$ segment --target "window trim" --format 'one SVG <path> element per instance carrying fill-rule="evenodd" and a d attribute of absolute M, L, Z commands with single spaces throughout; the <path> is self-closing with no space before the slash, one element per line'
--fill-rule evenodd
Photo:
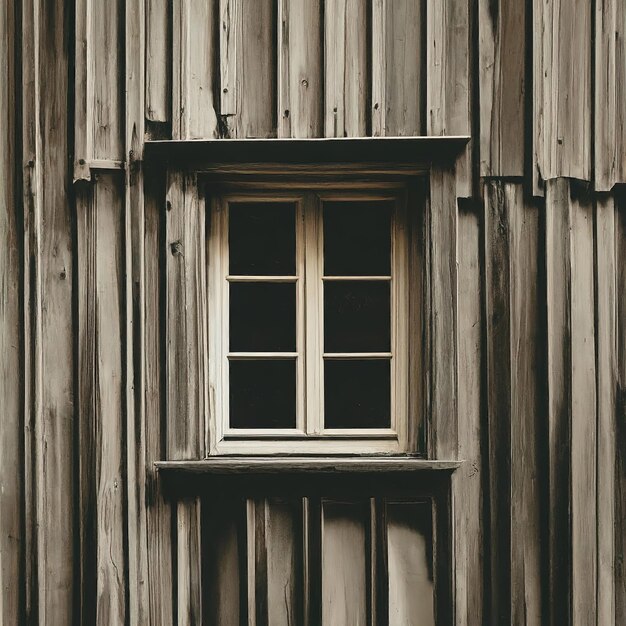
<path fill-rule="evenodd" d="M 207 456 L 230 454 L 314 453 L 359 454 L 420 452 L 415 430 L 410 428 L 410 421 L 424 422 L 422 399 L 413 397 L 425 386 L 410 383 L 415 374 L 422 376 L 424 368 L 411 367 L 408 354 L 417 347 L 415 335 L 423 332 L 420 324 L 411 329 L 411 324 L 423 318 L 412 313 L 410 308 L 424 303 L 409 302 L 409 281 L 424 277 L 411 275 L 421 263 L 415 261 L 418 245 L 410 245 L 412 225 L 409 218 L 423 210 L 419 199 L 409 192 L 410 182 L 370 181 L 366 184 L 355 181 L 319 184 L 303 179 L 293 181 L 290 188 L 270 177 L 258 184 L 233 182 L 215 186 L 205 195 L 209 217 L 207 261 L 208 267 L 209 333 L 209 380 L 210 410 L 206 427 Z M 322 260 L 323 241 L 322 208 L 324 200 L 360 200 L 394 201 L 392 228 L 392 276 L 390 280 L 392 295 L 391 344 L 391 424 L 389 429 L 323 429 L 323 299 L 320 286 L 324 283 Z M 256 200 L 295 202 L 298 217 L 296 258 L 297 310 L 297 389 L 297 420 L 295 429 L 228 429 L 228 358 L 246 358 L 244 354 L 228 356 L 228 283 L 233 280 L 254 280 L 260 277 L 229 278 L 227 273 L 228 253 L 228 202 Z M 306 254 L 305 249 L 315 248 L 314 254 Z M 317 388 L 318 394 L 309 393 Z"/>

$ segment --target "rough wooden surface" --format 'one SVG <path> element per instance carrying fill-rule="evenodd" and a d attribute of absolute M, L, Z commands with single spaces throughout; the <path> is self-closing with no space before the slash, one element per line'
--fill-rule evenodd
<path fill-rule="evenodd" d="M 364 0 L 326 0 L 324 6 L 324 121 L 324 133 L 326 137 L 361 136 L 367 135 L 367 114 L 369 107 L 367 96 L 367 45 L 366 36 L 368 3 Z"/>
<path fill-rule="evenodd" d="M 322 49 L 321 0 L 279 0 L 278 37 L 278 65 L 279 95 L 278 109 L 280 137 L 317 137 L 322 135 L 322 100 L 320 96 L 322 85 Z"/>
<path fill-rule="evenodd" d="M 167 122 L 171 120 L 171 84 L 172 80 L 170 30 L 172 22 L 170 18 L 169 5 L 168 0 L 147 0 L 145 5 L 146 49 L 145 56 L 146 62 L 145 107 L 145 118 L 153 122 Z"/>
<path fill-rule="evenodd" d="M 2 427 L 0 431 L 0 595 L 0 624 L 18 624 L 24 610 L 24 587 L 25 579 L 22 558 L 25 541 L 23 522 L 24 475 L 22 466 L 23 430 L 22 401 L 22 368 L 21 343 L 22 333 L 20 297 L 20 229 L 18 225 L 17 184 L 17 156 L 16 135 L 9 130 L 0 137 L 0 223 L 0 356 L 0 394 L 3 406 Z M 5 87 L 0 92 L 0 125 L 5 129 L 15 129 L 16 118 L 11 95 L 17 88 L 15 70 L 16 9 L 9 3 L 0 8 L 0 83 Z"/>
<path fill-rule="evenodd" d="M 533 0 L 533 32 L 535 40 L 533 46 L 533 96 L 534 144 L 533 165 L 537 179 L 546 180 L 562 176 L 586 180 L 591 180 L 591 69 L 592 15 L 591 4 L 585 0 L 575 0 L 571 2 Z"/>
<path fill-rule="evenodd" d="M 22 150 L 24 181 L 25 327 L 29 330 L 25 340 L 26 369 L 25 446 L 26 479 L 32 487 L 26 497 L 26 620 L 38 620 L 42 623 L 71 623 L 73 618 L 75 567 L 74 552 L 75 526 L 72 514 L 75 493 L 73 436 L 75 411 L 73 379 L 74 369 L 73 339 L 76 331 L 72 311 L 72 289 L 74 265 L 72 241 L 72 213 L 68 191 L 69 174 L 65 155 L 69 154 L 68 138 L 69 94 L 69 33 L 64 1 L 44 3 L 34 0 L 23 4 L 22 69 Z"/>
<path fill-rule="evenodd" d="M 524 176 L 525 143 L 524 139 L 525 119 L 525 93 L 526 3 L 516 0 L 480 0 L 478 16 L 479 44 L 480 149 L 480 175 L 485 176 Z"/>
<path fill-rule="evenodd" d="M 539 415 L 539 380 L 537 370 L 539 335 L 538 211 L 526 202 L 521 184 L 492 181 L 486 182 L 484 191 L 487 348 L 489 495 L 490 524 L 492 543 L 489 577 L 491 590 L 490 622 L 496 624 L 541 624 L 541 600 L 541 502 L 539 486 L 534 478 L 539 472 L 539 448 L 542 437 Z"/>
<path fill-rule="evenodd" d="M 425 4 L 419 0 L 375 0 L 372 4 L 372 75 L 371 102 L 372 136 L 406 136 L 423 134 L 424 126 L 424 106 L 425 62 L 423 34 L 425 14 Z"/>

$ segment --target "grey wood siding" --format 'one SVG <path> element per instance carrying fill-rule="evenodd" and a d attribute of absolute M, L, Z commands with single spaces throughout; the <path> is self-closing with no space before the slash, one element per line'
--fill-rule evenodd
<path fill-rule="evenodd" d="M 430 287 L 437 310 L 431 320 L 434 358 L 445 381 L 431 400 L 432 455 L 465 461 L 452 480 L 455 626 L 486 624 L 612 625 L 626 623 L 626 451 L 623 432 L 626 408 L 626 7 L 621 0 L 239 0 L 19 0 L 0 7 L 0 377 L 0 624 L 198 624 L 203 612 L 197 549 L 203 500 L 194 497 L 173 505 L 164 498 L 154 461 L 202 457 L 208 399 L 200 392 L 206 372 L 198 346 L 205 341 L 206 268 L 180 252 L 203 248 L 205 222 L 193 187 L 184 176 L 142 171 L 145 139 L 173 139 L 470 135 L 471 142 L 456 164 L 456 175 L 436 168 L 431 178 L 431 232 L 438 232 L 446 248 L 429 251 L 437 279 Z M 171 336 L 194 340 L 186 354 L 167 352 Z M 171 402 L 185 420 L 171 424 Z"/>

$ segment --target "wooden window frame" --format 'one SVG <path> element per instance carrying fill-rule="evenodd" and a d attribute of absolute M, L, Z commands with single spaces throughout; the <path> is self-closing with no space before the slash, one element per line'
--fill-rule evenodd
<path fill-rule="evenodd" d="M 421 314 L 411 315 L 410 307 L 423 306 L 416 302 L 409 303 L 409 285 L 422 277 L 412 275 L 424 264 L 417 259 L 418 245 L 410 239 L 416 234 L 411 226 L 423 209 L 416 194 L 409 194 L 407 182 L 358 182 L 319 183 L 303 180 L 290 180 L 291 189 L 285 190 L 285 181 L 275 182 L 270 176 L 258 187 L 251 183 L 213 185 L 206 195 L 210 222 L 208 242 L 209 344 L 209 383 L 212 408 L 206 433 L 208 456 L 224 454 L 315 453 L 393 453 L 418 452 L 418 441 L 409 435 L 409 420 L 421 422 L 423 416 L 410 414 L 408 409 L 422 406 L 418 395 L 421 385 L 411 384 L 411 375 L 422 376 L 422 363 L 409 368 L 410 352 L 417 350 L 422 329 L 410 324 L 409 319 L 421 319 Z M 394 204 L 392 223 L 392 273 L 388 279 L 391 286 L 391 351 L 387 353 L 355 353 L 351 358 L 384 358 L 389 353 L 391 373 L 391 422 L 389 428 L 325 429 L 323 425 L 324 399 L 323 369 L 324 359 L 349 358 L 348 353 L 323 353 L 323 283 L 336 279 L 324 276 L 322 263 L 323 247 L 322 207 L 325 201 L 388 201 Z M 296 207 L 296 276 L 290 277 L 229 276 L 226 265 L 228 257 L 228 204 L 243 201 L 266 202 L 292 202 Z M 228 351 L 228 302 L 230 282 L 294 282 L 297 286 L 297 340 L 295 353 L 233 353 Z M 228 427 L 229 407 L 229 361 L 264 356 L 270 358 L 296 358 L 297 416 L 295 429 L 232 429 Z"/>

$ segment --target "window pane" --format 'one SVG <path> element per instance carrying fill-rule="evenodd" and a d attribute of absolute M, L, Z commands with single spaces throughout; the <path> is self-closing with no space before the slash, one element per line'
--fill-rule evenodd
<path fill-rule="evenodd" d="M 326 352 L 390 352 L 390 283 L 386 281 L 326 281 L 324 285 L 324 348 Z"/>
<path fill-rule="evenodd" d="M 343 202 L 324 202 L 323 218 L 324 224 L 324 273 L 328 276 L 341 276 L 362 275 L 385 276 L 391 274 L 391 213 L 393 205 L 391 202 Z"/>
<path fill-rule="evenodd" d="M 291 352 L 296 350 L 296 283 L 230 283 L 230 350 L 235 352 L 242 351 L 284 351 Z"/>
<path fill-rule="evenodd" d="M 325 399 L 325 428 L 390 428 L 390 361 L 382 360 L 326 360 L 324 377 L 325 383 L 324 391 Z"/>
<path fill-rule="evenodd" d="M 229 271 L 231 275 L 294 275 L 296 242 L 295 225 L 295 203 L 246 202 L 244 203 L 231 203 L 229 207 Z"/>
<path fill-rule="evenodd" d="M 230 427 L 235 428 L 296 428 L 296 359 L 274 360 L 230 360 Z"/>

